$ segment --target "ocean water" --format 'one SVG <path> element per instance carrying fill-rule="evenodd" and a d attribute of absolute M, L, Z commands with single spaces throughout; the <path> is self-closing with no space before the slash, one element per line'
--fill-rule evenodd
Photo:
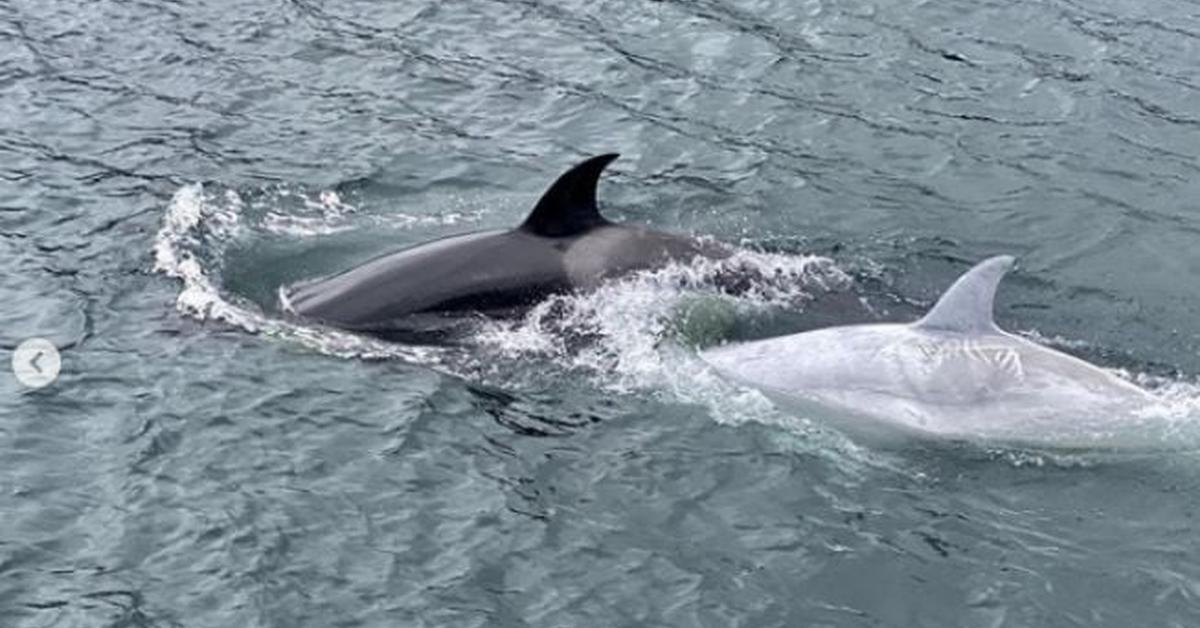
<path fill-rule="evenodd" d="M 971 262 L 1005 252 L 1021 264 L 999 293 L 999 324 L 1138 380 L 1181 409 L 1180 434 L 1196 434 L 1200 386 L 1200 6 L 1195 0 L 831 1 L 820 0 L 329 2 L 8 0 L 0 4 L 0 333 L 6 356 L 24 337 L 45 336 L 62 348 L 63 373 L 51 387 L 31 391 L 0 373 L 0 627 L 701 626 L 1194 627 L 1200 624 L 1200 455 L 1165 438 L 1161 450 L 1128 455 L 1083 451 L 1024 451 L 973 443 L 882 448 L 856 442 L 814 417 L 781 414 L 758 395 L 719 382 L 695 357 L 695 346 L 788 332 L 843 320 L 915 318 Z M 549 301 L 520 321 L 488 325 L 463 347 L 400 346 L 300 325 L 280 314 L 279 289 L 402 246 L 461 231 L 515 225 L 554 176 L 586 155 L 622 152 L 599 189 L 606 215 L 733 243 L 765 279 L 741 296 L 722 295 L 710 266 L 673 267 Z"/>

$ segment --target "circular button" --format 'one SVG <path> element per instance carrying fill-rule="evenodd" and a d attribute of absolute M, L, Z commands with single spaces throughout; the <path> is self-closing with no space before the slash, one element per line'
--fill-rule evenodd
<path fill-rule="evenodd" d="M 41 388 L 55 382 L 61 370 L 61 357 L 55 345 L 47 339 L 41 338 L 31 338 L 22 342 L 12 355 L 12 369 L 18 381 L 25 386 L 31 388 Z"/>

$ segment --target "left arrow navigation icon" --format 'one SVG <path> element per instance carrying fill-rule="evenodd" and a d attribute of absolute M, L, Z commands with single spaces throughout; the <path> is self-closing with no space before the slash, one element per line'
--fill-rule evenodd
<path fill-rule="evenodd" d="M 47 339 L 41 338 L 31 338 L 24 341 L 17 347 L 12 356 L 12 370 L 18 381 L 23 385 L 30 388 L 41 388 L 55 382 L 61 370 L 61 357 L 55 345 Z"/>

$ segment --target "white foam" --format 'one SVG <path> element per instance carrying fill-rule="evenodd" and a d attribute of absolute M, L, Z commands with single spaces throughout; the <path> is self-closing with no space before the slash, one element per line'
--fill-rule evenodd
<path fill-rule="evenodd" d="M 300 238 L 329 235 L 361 228 L 365 225 L 387 229 L 408 229 L 426 226 L 446 226 L 478 222 L 486 212 L 467 208 L 467 201 L 459 197 L 441 199 L 442 209 L 433 213 L 413 214 L 395 210 L 380 214 L 363 214 L 357 206 L 345 200 L 336 191 L 326 190 L 316 192 L 300 191 L 285 187 L 280 187 L 263 194 L 251 204 L 261 215 L 256 226 L 271 234 Z"/>
<path fill-rule="evenodd" d="M 1057 334 L 1047 336 L 1034 329 L 1017 330 L 1015 333 L 1032 341 L 1042 345 L 1077 350 L 1091 348 L 1091 344 L 1085 341 L 1076 339 L 1069 339 Z"/>
<path fill-rule="evenodd" d="M 219 262 L 227 249 L 248 228 L 242 221 L 246 204 L 237 192 L 229 189 L 220 194 L 210 193 L 199 183 L 184 186 L 175 193 L 166 210 L 161 227 L 154 241 L 155 271 L 180 280 L 182 286 L 176 300 L 176 309 L 183 315 L 201 321 L 218 321 L 257 334 L 269 335 L 296 342 L 321 353 L 344 358 L 386 359 L 392 358 L 432 365 L 438 364 L 447 352 L 436 348 L 403 346 L 325 328 L 307 326 L 267 316 L 254 306 L 223 294 L 213 277 L 219 276 Z"/>
<path fill-rule="evenodd" d="M 1136 372 L 1120 368 L 1105 368 L 1108 372 L 1133 383 L 1151 393 L 1158 403 L 1142 410 L 1134 418 L 1145 423 L 1153 423 L 1161 430 L 1164 444 L 1168 444 L 1173 437 L 1200 448 L 1200 381 L 1185 378 L 1178 374 L 1172 377 Z M 1058 335 L 1046 336 L 1034 330 L 1022 330 L 1020 335 L 1040 344 L 1076 350 L 1093 349 L 1092 345 L 1086 341 L 1069 339 Z"/>
<path fill-rule="evenodd" d="M 212 240 L 227 242 L 236 229 L 241 202 L 235 193 L 227 192 L 225 204 L 214 204 L 206 202 L 202 184 L 192 184 L 183 187 L 173 196 L 154 244 L 155 270 L 182 280 L 183 288 L 176 299 L 177 309 L 184 314 L 203 320 L 214 318 L 257 332 L 252 320 L 222 298 L 195 253 L 194 247 L 199 245 L 202 231 L 212 235 Z"/>
<path fill-rule="evenodd" d="M 674 335 L 681 306 L 696 298 L 714 300 L 733 309 L 740 316 L 750 316 L 774 309 L 799 309 L 824 291 L 849 287 L 850 278 L 828 258 L 810 255 L 794 256 L 741 250 L 727 260 L 702 259 L 612 281 L 591 292 L 551 297 L 515 323 L 494 322 L 480 333 L 478 342 L 509 362 L 547 359 L 598 387 L 619 394 L 641 393 L 662 396 L 668 401 L 701 406 L 719 423 L 732 426 L 754 423 L 780 426 L 788 447 L 834 459 L 842 470 L 850 472 L 865 463 L 876 467 L 884 457 L 868 453 L 842 435 L 810 420 L 782 412 L 758 392 L 741 388 L 719 377 L 698 357 L 694 349 L 682 345 Z M 760 278 L 734 296 L 723 292 L 720 277 L 741 273 Z"/>
<path fill-rule="evenodd" d="M 741 251 L 726 260 L 700 259 L 688 264 L 673 264 L 661 269 L 611 281 L 590 292 L 552 297 L 539 304 L 517 323 L 496 322 L 485 327 L 479 337 L 480 343 L 507 357 L 535 355 L 554 358 L 568 368 L 587 374 L 596 384 L 615 391 L 659 389 L 675 380 L 670 367 L 681 360 L 677 352 L 664 351 L 681 305 L 689 298 L 701 297 L 717 301 L 743 314 L 779 306 L 799 307 L 816 292 L 843 286 L 850 280 L 830 259 L 816 256 L 792 256 Z M 760 278 L 735 297 L 720 290 L 719 278 L 730 273 L 747 273 Z"/>

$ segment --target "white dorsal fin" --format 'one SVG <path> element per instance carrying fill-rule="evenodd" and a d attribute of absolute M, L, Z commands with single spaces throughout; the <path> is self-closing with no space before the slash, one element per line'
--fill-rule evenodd
<path fill-rule="evenodd" d="M 982 333 L 998 331 L 993 316 L 994 295 L 1001 279 L 1013 267 L 1015 260 L 1012 256 L 1003 255 L 990 258 L 978 264 L 957 279 L 925 316 L 914 324 L 918 327 L 948 331 Z"/>

